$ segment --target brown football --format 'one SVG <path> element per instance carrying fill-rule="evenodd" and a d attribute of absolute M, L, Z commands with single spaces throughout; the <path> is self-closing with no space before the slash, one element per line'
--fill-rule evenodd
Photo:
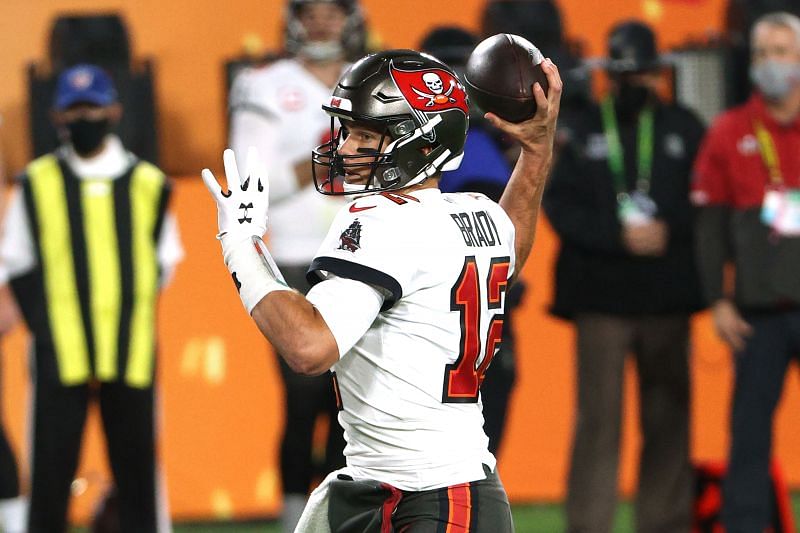
<path fill-rule="evenodd" d="M 532 86 L 538 81 L 547 95 L 548 83 L 541 65 L 544 58 L 538 48 L 520 36 L 505 33 L 492 36 L 479 43 L 469 57 L 464 74 L 464 80 L 471 103 L 485 112 L 489 111 L 510 122 L 521 122 L 533 116 L 537 108 Z"/>

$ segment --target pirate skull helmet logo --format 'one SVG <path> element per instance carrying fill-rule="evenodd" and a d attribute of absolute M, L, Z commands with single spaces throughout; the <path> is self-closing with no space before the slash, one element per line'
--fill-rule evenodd
<path fill-rule="evenodd" d="M 440 76 L 434 72 L 427 72 L 422 75 L 423 81 L 428 88 L 435 94 L 441 94 L 443 91 L 443 83 Z"/>
<path fill-rule="evenodd" d="M 431 107 L 437 104 L 441 105 L 449 103 L 456 103 L 456 100 L 450 96 L 456 86 L 455 81 L 451 79 L 448 87 L 446 91 L 444 89 L 444 83 L 440 75 L 435 72 L 430 71 L 422 74 L 422 80 L 430 93 L 423 91 L 412 85 L 411 88 L 417 94 L 417 98 L 421 100 L 426 100 L 425 107 Z"/>

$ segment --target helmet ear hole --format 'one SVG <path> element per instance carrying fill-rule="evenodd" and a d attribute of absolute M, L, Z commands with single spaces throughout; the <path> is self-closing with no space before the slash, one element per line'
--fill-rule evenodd
<path fill-rule="evenodd" d="M 393 137 L 395 138 L 412 133 L 416 126 L 412 120 L 404 120 L 391 127 L 390 131 Z"/>
<path fill-rule="evenodd" d="M 382 178 L 385 185 L 390 187 L 396 184 L 400 181 L 402 177 L 399 171 L 395 167 L 390 167 L 383 172 Z"/>

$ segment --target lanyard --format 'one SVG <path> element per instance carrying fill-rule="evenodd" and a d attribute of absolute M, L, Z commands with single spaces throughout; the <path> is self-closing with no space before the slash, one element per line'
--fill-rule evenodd
<path fill-rule="evenodd" d="M 609 97 L 603 101 L 601 106 L 603 126 L 608 147 L 609 165 L 613 177 L 618 199 L 623 199 L 627 194 L 627 186 L 625 178 L 624 153 L 619 134 L 619 130 L 614 109 L 613 99 Z M 653 134 L 653 120 L 654 112 L 652 106 L 647 106 L 640 112 L 637 130 L 637 164 L 638 174 L 636 184 L 637 190 L 645 195 L 649 193 L 652 171 L 653 149 L 654 145 Z"/>
<path fill-rule="evenodd" d="M 779 187 L 783 185 L 783 179 L 780 168 L 779 159 L 774 143 L 773 138 L 760 119 L 755 119 L 753 124 L 759 148 L 760 154 L 770 176 L 770 181 L 774 186 Z"/>

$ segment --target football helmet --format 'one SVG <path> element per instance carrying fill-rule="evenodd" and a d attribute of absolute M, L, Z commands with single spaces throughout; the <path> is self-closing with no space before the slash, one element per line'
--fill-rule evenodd
<path fill-rule="evenodd" d="M 357 0 L 289 0 L 285 18 L 284 39 L 286 51 L 292 54 L 301 54 L 315 61 L 324 61 L 336 59 L 343 59 L 352 60 L 362 56 L 365 50 L 366 42 L 366 28 L 362 11 Z M 323 42 L 312 42 L 308 41 L 305 28 L 300 20 L 301 10 L 307 5 L 320 2 L 335 4 L 339 6 L 344 10 L 346 17 L 345 25 L 339 41 Z"/>
<path fill-rule="evenodd" d="M 366 56 L 351 66 L 338 82 L 329 101 L 321 106 L 331 117 L 331 140 L 315 149 L 312 156 L 314 182 L 318 191 L 324 194 L 353 194 L 401 189 L 419 183 L 440 172 L 457 169 L 462 159 L 469 119 L 468 99 L 464 87 L 453 69 L 432 56 L 411 50 L 389 50 Z M 346 139 L 348 124 L 362 124 L 381 133 L 379 148 L 352 155 L 341 154 L 338 149 Z M 367 184 L 351 185 L 342 182 L 346 169 L 371 167 Z"/>

